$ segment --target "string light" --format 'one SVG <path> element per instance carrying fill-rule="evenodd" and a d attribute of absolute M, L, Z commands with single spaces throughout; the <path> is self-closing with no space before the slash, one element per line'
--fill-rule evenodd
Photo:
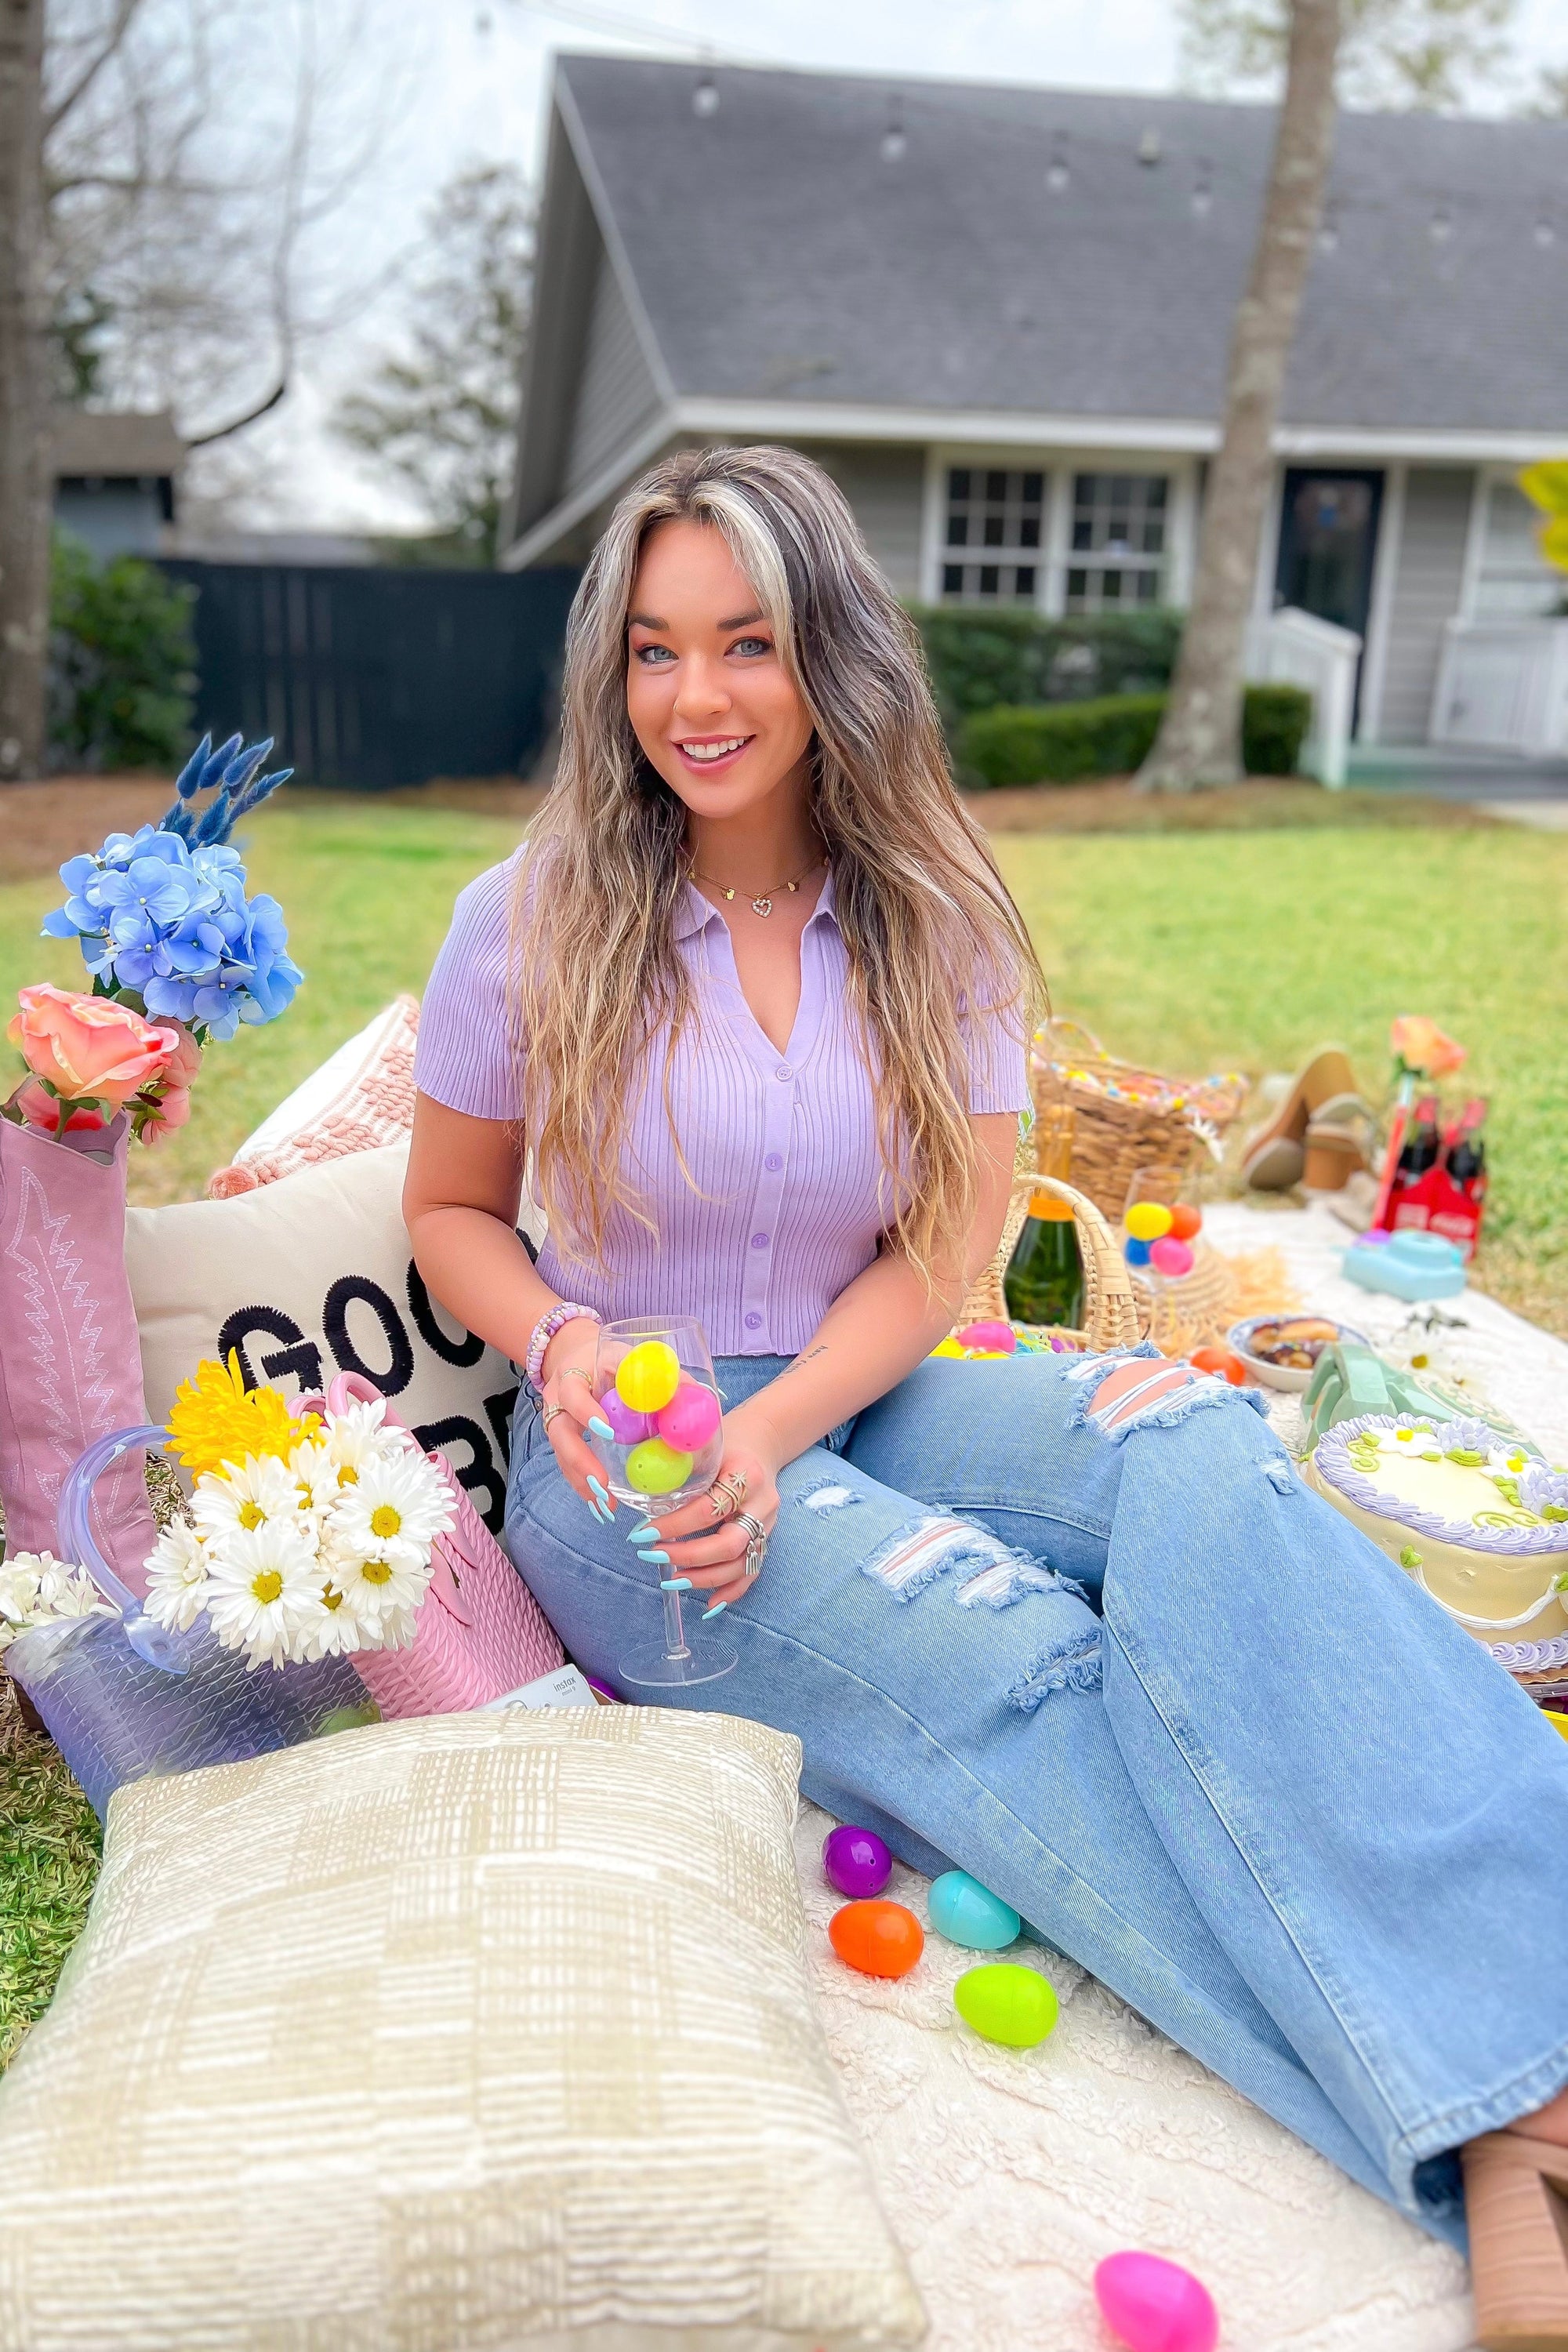
<path fill-rule="evenodd" d="M 1060 193 L 1068 186 L 1070 175 L 1067 156 L 1068 134 L 1058 131 L 1055 135 L 1052 152 L 1046 173 L 1046 184 L 1053 193 Z"/>
<path fill-rule="evenodd" d="M 1202 158 L 1197 162 L 1192 197 L 1192 209 L 1195 216 L 1201 219 L 1206 217 L 1212 206 L 1212 167 L 1207 158 Z"/>
<path fill-rule="evenodd" d="M 1534 241 L 1537 247 L 1543 249 L 1552 247 L 1555 238 L 1555 230 L 1552 220 L 1543 211 L 1537 218 L 1533 232 Z"/>
<path fill-rule="evenodd" d="M 1429 224 L 1429 234 L 1433 242 L 1438 244 L 1446 242 L 1452 233 L 1452 220 L 1446 205 L 1440 205 L 1432 215 Z"/>
<path fill-rule="evenodd" d="M 1317 241 L 1321 249 L 1326 252 L 1333 252 L 1337 247 L 1340 236 L 1336 207 L 1331 200 L 1325 207 L 1319 229 Z"/>
<path fill-rule="evenodd" d="M 719 110 L 720 94 L 711 72 L 704 72 L 694 89 L 691 102 L 693 113 L 701 118 L 710 118 Z"/>
<path fill-rule="evenodd" d="M 879 151 L 883 161 L 890 163 L 900 161 L 905 153 L 908 143 L 902 122 L 900 106 L 895 99 L 890 104 L 889 124 L 881 139 Z"/>
<path fill-rule="evenodd" d="M 1158 130 L 1152 126 L 1148 126 L 1141 135 L 1137 151 L 1137 158 L 1141 165 L 1152 168 L 1160 163 L 1162 152 L 1162 144 Z"/>

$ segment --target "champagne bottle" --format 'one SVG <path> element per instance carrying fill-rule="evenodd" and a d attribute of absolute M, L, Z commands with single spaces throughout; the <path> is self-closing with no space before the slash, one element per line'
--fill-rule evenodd
<path fill-rule="evenodd" d="M 1032 1196 L 1028 1215 L 1005 1275 L 1004 1286 L 1009 1318 L 1023 1323 L 1078 1328 L 1082 1318 L 1083 1270 L 1071 1207 L 1042 1190 Z M 1059 1107 L 1042 1113 L 1037 1133 L 1037 1167 L 1040 1174 L 1063 1181 L 1069 1181 L 1075 1116 L 1071 1107 Z"/>

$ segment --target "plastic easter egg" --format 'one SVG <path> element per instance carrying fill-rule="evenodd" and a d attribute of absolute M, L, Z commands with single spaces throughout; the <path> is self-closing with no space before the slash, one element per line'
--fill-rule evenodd
<path fill-rule="evenodd" d="M 886 1979 L 902 1978 L 917 1964 L 923 1949 L 923 1932 L 917 1918 L 905 1906 L 887 1900 L 850 1902 L 836 1912 L 829 1924 L 829 1937 L 839 1958 L 863 1974 Z"/>
<path fill-rule="evenodd" d="M 1186 1243 L 1168 1234 L 1153 1241 L 1150 1246 L 1150 1262 L 1157 1272 L 1171 1279 L 1180 1278 L 1192 1271 L 1194 1261 L 1193 1252 Z"/>
<path fill-rule="evenodd" d="M 651 1495 L 670 1494 L 681 1486 L 690 1475 L 694 1459 L 690 1453 L 673 1449 L 660 1437 L 653 1437 L 637 1445 L 627 1455 L 626 1465 L 626 1482 L 637 1491 Z"/>
<path fill-rule="evenodd" d="M 713 1438 L 719 1429 L 722 1413 L 715 1391 L 697 1381 L 683 1378 L 673 1398 L 657 1414 L 658 1433 L 671 1447 L 696 1454 Z"/>
<path fill-rule="evenodd" d="M 1172 1206 L 1172 1235 L 1179 1241 L 1190 1243 L 1201 1230 L 1203 1222 L 1201 1211 L 1196 1207 L 1184 1202 L 1177 1202 Z"/>
<path fill-rule="evenodd" d="M 1012 1354 L 1016 1349 L 1016 1337 L 1009 1323 L 997 1320 L 984 1320 L 966 1325 L 954 1335 L 964 1347 L 1004 1354 Z"/>
<path fill-rule="evenodd" d="M 653 1416 L 629 1408 L 624 1403 L 616 1391 L 612 1387 L 599 1402 L 597 1410 L 613 1431 L 616 1444 L 633 1447 L 655 1433 L 656 1425 Z"/>
<path fill-rule="evenodd" d="M 965 2021 L 984 2039 L 1016 2048 L 1032 2048 L 1046 2039 L 1057 2022 L 1059 2006 L 1052 1985 L 1039 1971 L 1017 1963 L 991 1963 L 970 1969 L 958 1979 L 953 1990 L 954 2003 Z"/>
<path fill-rule="evenodd" d="M 1136 1202 L 1128 1207 L 1124 1220 L 1126 1231 L 1131 1237 L 1142 1242 L 1152 1243 L 1171 1234 L 1173 1221 L 1172 1210 L 1163 1204 L 1152 1202 Z"/>
<path fill-rule="evenodd" d="M 1206 1347 L 1194 1350 L 1188 1360 L 1194 1370 L 1222 1378 L 1233 1385 L 1245 1386 L 1247 1381 L 1247 1368 L 1238 1355 L 1226 1348 Z"/>
<path fill-rule="evenodd" d="M 680 1364 L 674 1349 L 662 1340 L 649 1340 L 634 1347 L 621 1360 L 616 1377 L 616 1389 L 623 1402 L 634 1412 L 657 1413 L 675 1397 L 680 1380 Z"/>
<path fill-rule="evenodd" d="M 1183 2266 L 1142 2252 L 1127 2251 L 1110 2256 L 1098 2264 L 1094 2275 L 1094 2293 L 1107 2324 L 1131 2352 L 1212 2352 L 1218 2337 L 1219 2319 L 1213 2299 L 1198 2279 Z"/>
<path fill-rule="evenodd" d="M 955 1869 L 939 1875 L 931 1885 L 928 1910 L 931 1927 L 946 1939 L 968 1948 L 988 1951 L 999 1950 L 1016 1940 L 1022 1927 L 1018 1914 L 968 1874 Z"/>
<path fill-rule="evenodd" d="M 887 1845 L 878 1834 L 848 1823 L 831 1829 L 823 1844 L 823 1862 L 826 1877 L 837 1891 L 852 1900 L 862 1900 L 879 1895 L 890 1879 L 893 1858 Z"/>
<path fill-rule="evenodd" d="M 1124 1258 L 1129 1265 L 1140 1266 L 1146 1265 L 1150 1261 L 1150 1244 L 1133 1237 L 1129 1237 L 1124 1244 Z"/>

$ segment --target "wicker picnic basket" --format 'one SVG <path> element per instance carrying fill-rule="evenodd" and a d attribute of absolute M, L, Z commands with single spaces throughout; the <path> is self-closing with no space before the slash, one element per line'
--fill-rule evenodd
<path fill-rule="evenodd" d="M 1184 1168 L 1205 1130 L 1220 1137 L 1239 1112 L 1247 1092 L 1247 1080 L 1238 1073 L 1188 1082 L 1110 1055 L 1089 1031 L 1068 1020 L 1052 1020 L 1037 1034 L 1031 1053 L 1031 1087 L 1037 1115 L 1064 1103 L 1077 1114 L 1072 1164 L 1075 1181 L 1107 1219 L 1119 1223 L 1134 1172 L 1152 1166 Z"/>
<path fill-rule="evenodd" d="M 1026 1217 L 1031 1195 L 1042 1192 L 1066 1202 L 1073 1211 L 1084 1276 L 1083 1328 L 1020 1326 L 1030 1337 L 1061 1339 L 1077 1349 L 1099 1353 L 1132 1347 L 1142 1336 L 1142 1320 L 1124 1258 L 1103 1215 L 1089 1198 L 1068 1183 L 1023 1170 L 1013 1178 L 1007 1214 L 997 1252 L 966 1297 L 957 1328 L 977 1321 L 1008 1319 L 1003 1278 Z"/>

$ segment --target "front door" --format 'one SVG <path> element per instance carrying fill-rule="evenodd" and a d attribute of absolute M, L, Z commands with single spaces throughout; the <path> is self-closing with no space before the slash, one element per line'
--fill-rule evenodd
<path fill-rule="evenodd" d="M 1381 470 L 1324 470 L 1291 467 L 1284 479 L 1275 598 L 1276 607 L 1291 605 L 1365 636 L 1370 609 L 1373 566 L 1384 481 Z M 1360 669 L 1358 666 L 1357 705 L 1359 712 Z"/>

